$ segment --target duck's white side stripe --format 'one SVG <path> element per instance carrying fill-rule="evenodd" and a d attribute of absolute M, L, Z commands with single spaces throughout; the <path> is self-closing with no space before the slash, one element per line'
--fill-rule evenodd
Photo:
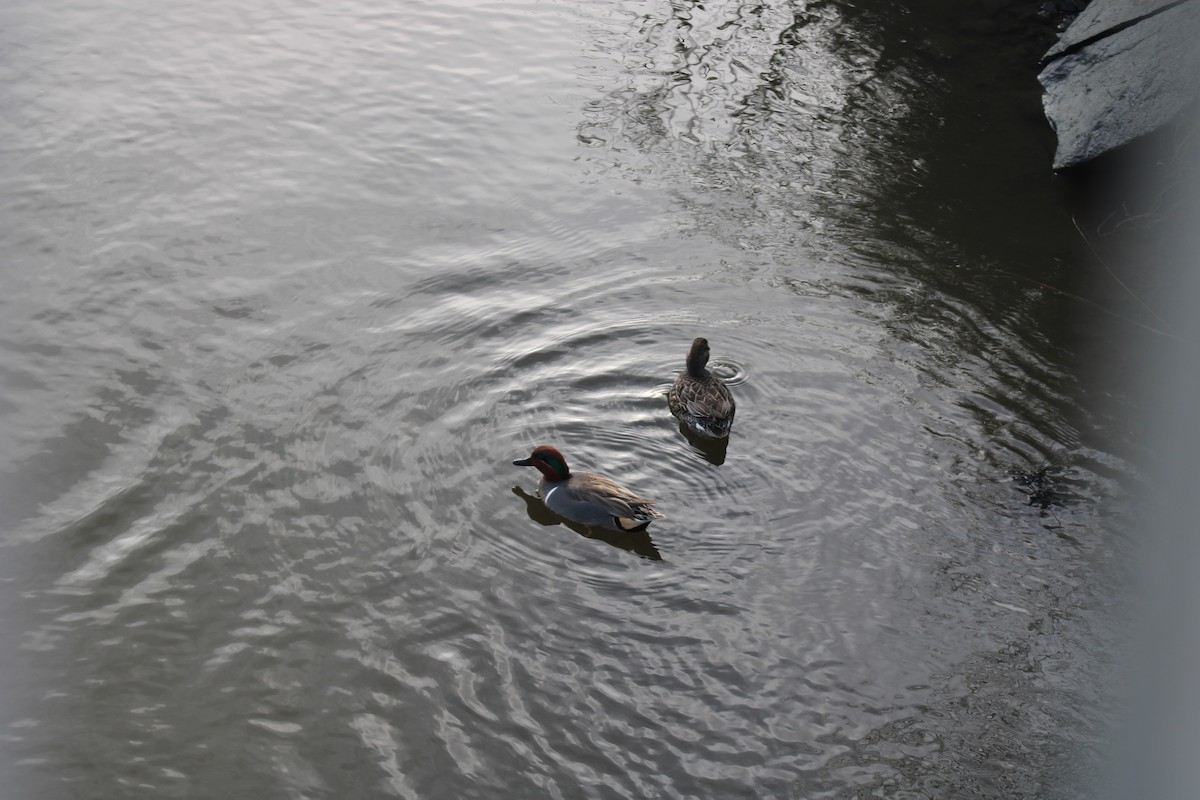
<path fill-rule="evenodd" d="M 543 503 L 548 503 L 551 495 L 561 487 L 555 486 L 548 490 L 543 498 Z"/>

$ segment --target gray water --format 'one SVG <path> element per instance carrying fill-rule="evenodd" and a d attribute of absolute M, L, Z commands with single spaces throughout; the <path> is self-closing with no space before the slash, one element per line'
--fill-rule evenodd
<path fill-rule="evenodd" d="M 1054 143 L 1039 115 L 1031 65 L 1052 34 L 1018 19 L 1029 3 L 916 2 L 867 11 L 845 3 L 632 2 L 165 3 L 12 2 L 0 10 L 2 269 L 0 308 L 0 765 L 10 796 L 36 798 L 581 798 L 1076 797 L 1104 757 L 1108 658 L 1126 536 L 1130 439 L 1119 414 L 1129 401 L 1102 369 L 1123 325 L 1047 287 L 1077 288 L 1086 256 L 1047 169 Z M 641 536 L 568 528 L 531 497 L 535 475 L 510 465 L 542 442 L 655 498 L 668 517 Z M 706 335 L 740 405 L 728 450 L 689 441 L 668 414 L 663 395 L 694 336 Z M 1053 463 L 1063 503 L 1040 508 L 1008 474 Z"/>

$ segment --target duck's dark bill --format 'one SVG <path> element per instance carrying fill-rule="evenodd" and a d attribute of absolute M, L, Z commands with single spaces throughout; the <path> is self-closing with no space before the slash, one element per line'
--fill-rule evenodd
<path fill-rule="evenodd" d="M 533 466 L 533 462 L 527 458 L 519 460 L 512 461 L 514 465 L 523 466 Z"/>

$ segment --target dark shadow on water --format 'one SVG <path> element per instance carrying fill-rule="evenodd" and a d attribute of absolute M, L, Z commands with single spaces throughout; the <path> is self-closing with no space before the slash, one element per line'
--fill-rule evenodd
<path fill-rule="evenodd" d="M 616 531 L 594 526 L 585 526 L 566 519 L 549 510 L 537 496 L 529 494 L 519 486 L 514 486 L 512 492 L 526 502 L 526 512 L 530 519 L 543 526 L 563 525 L 585 538 L 599 540 L 620 549 L 628 551 L 648 560 L 662 561 L 662 556 L 646 530 L 632 531 Z"/>
<path fill-rule="evenodd" d="M 729 440 L 728 438 L 716 440 L 699 435 L 683 423 L 679 423 L 679 431 L 690 444 L 708 461 L 715 466 L 719 466 L 725 463 Z"/>

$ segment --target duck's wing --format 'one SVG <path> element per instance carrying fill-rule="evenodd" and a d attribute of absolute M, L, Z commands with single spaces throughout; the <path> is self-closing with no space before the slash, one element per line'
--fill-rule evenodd
<path fill-rule="evenodd" d="M 600 506 L 617 518 L 637 520 L 664 519 L 665 515 L 653 508 L 656 501 L 641 497 L 625 487 L 606 477 L 594 473 L 574 472 L 566 488 L 570 497 L 580 502 L 592 503 Z"/>
<path fill-rule="evenodd" d="M 670 409 L 678 416 L 684 414 L 698 420 L 710 420 L 717 422 L 733 419 L 736 409 L 736 404 L 728 387 L 718 378 L 711 376 L 703 380 L 694 379 L 684 373 L 675 382 L 669 396 Z"/>

